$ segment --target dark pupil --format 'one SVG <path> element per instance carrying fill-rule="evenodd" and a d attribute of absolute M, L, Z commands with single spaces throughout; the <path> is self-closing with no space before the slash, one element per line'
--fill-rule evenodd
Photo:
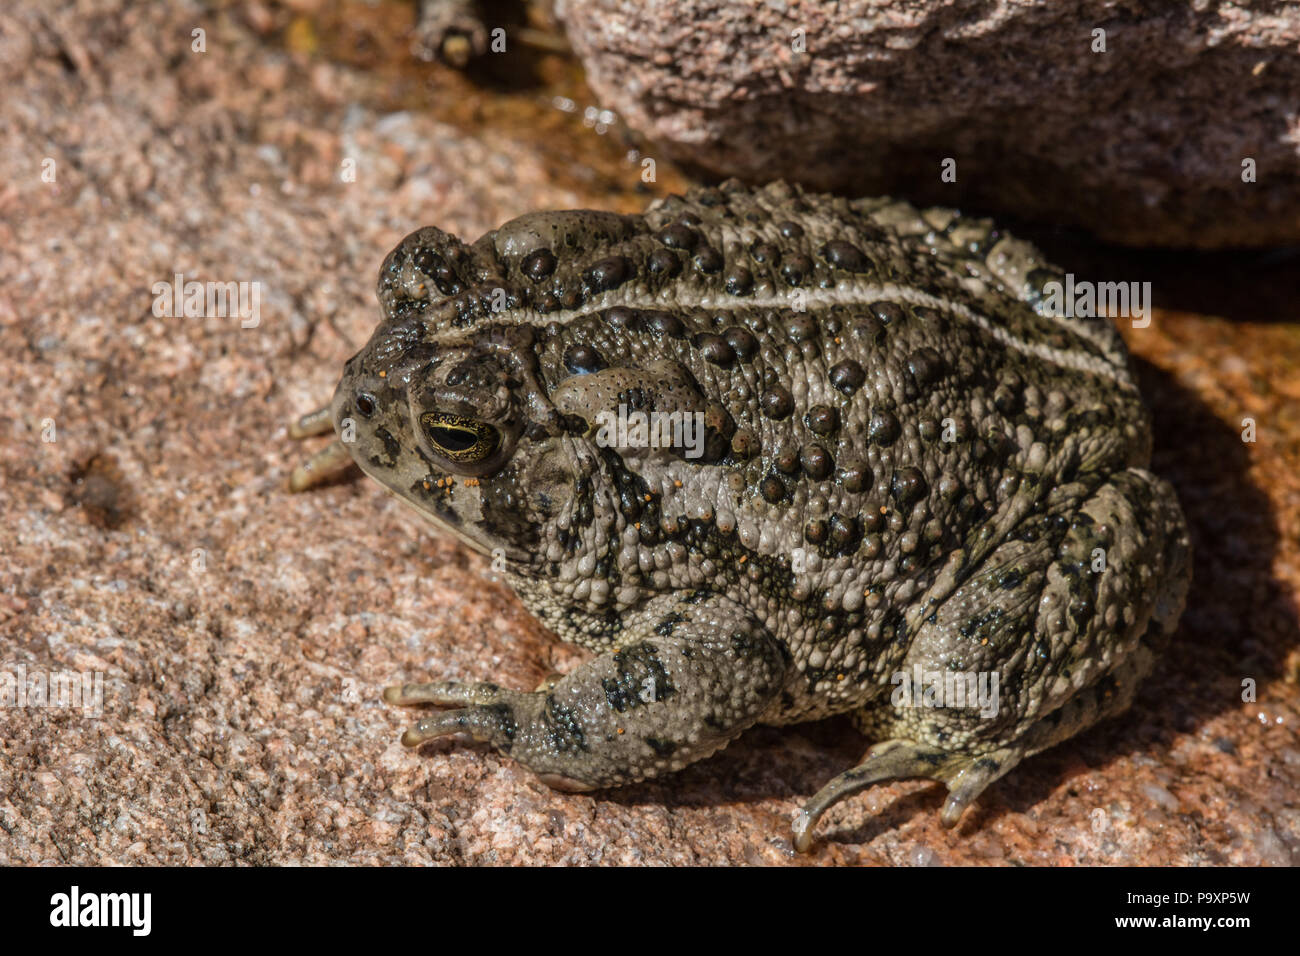
<path fill-rule="evenodd" d="M 472 432 L 467 430 L 440 426 L 432 426 L 431 431 L 431 436 L 435 443 L 445 449 L 456 452 L 464 451 L 474 446 L 478 441 L 478 436 Z"/>

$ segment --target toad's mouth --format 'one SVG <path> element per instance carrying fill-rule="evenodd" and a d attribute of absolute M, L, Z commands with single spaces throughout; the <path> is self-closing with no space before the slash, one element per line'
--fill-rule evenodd
<path fill-rule="evenodd" d="M 382 477 L 369 471 L 362 466 L 367 475 L 377 481 L 389 495 L 397 498 L 431 525 L 435 532 L 451 537 L 480 555 L 491 557 L 493 552 L 487 545 L 467 534 L 461 525 L 463 521 L 454 511 L 448 510 L 444 513 L 431 507 L 428 501 L 418 499 L 411 494 L 392 487 L 382 481 Z"/>
<path fill-rule="evenodd" d="M 465 532 L 461 516 L 452 508 L 438 508 L 437 491 L 431 482 L 422 482 L 427 497 L 420 498 L 392 487 L 388 480 L 391 475 L 369 466 L 366 462 L 355 457 L 343 442 L 336 439 L 294 469 L 289 481 L 290 491 L 301 492 L 326 483 L 346 473 L 354 464 L 368 477 L 376 481 L 385 491 L 399 499 L 428 521 L 435 530 L 453 538 L 477 553 L 490 557 L 493 553 L 488 546 Z M 454 478 L 447 476 L 445 490 L 447 494 L 453 493 Z M 295 437 L 312 433 L 300 427 L 290 432 Z M 477 500 L 461 504 L 477 508 Z M 469 489 L 458 489 L 463 496 Z"/>
<path fill-rule="evenodd" d="M 368 477 L 375 480 L 385 492 L 402 502 L 426 521 L 434 531 L 457 541 L 476 553 L 490 559 L 500 556 L 515 564 L 527 563 L 528 552 L 504 541 L 494 546 L 473 533 L 466 527 L 483 524 L 486 518 L 476 480 L 450 475 L 437 479 L 432 476 L 418 481 L 407 490 L 390 482 L 393 474 L 368 466 L 367 462 L 358 461 L 357 465 Z"/>

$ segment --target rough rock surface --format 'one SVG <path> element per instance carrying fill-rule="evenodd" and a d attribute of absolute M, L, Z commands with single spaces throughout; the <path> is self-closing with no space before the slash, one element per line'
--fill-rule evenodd
<path fill-rule="evenodd" d="M 954 833 L 938 825 L 941 787 L 919 781 L 882 786 L 833 810 L 816 854 L 796 857 L 789 845 L 790 815 L 829 777 L 853 763 L 867 744 L 841 720 L 751 732 L 726 751 L 671 778 L 616 793 L 555 793 L 493 752 L 455 741 L 410 754 L 396 742 L 409 716 L 380 703 L 380 688 L 398 678 L 487 676 L 522 689 L 578 662 L 578 652 L 551 641 L 477 558 L 412 523 L 405 508 L 359 477 L 300 497 L 285 493 L 285 477 L 305 451 L 287 439 L 284 423 L 330 394 L 342 364 L 377 321 L 372 279 L 385 253 L 414 225 L 433 222 L 469 238 L 525 210 L 596 202 L 591 195 L 557 188 L 541 147 L 520 127 L 464 128 L 386 104 L 397 80 L 281 47 L 282 8 L 71 0 L 60 7 L 33 0 L 0 11 L 0 479 L 0 675 L 102 674 L 103 713 L 0 701 L 0 863 L 1026 863 L 1300 863 L 1300 715 L 1295 597 L 1300 591 L 1300 330 L 1291 322 L 1233 321 L 1165 311 L 1128 338 L 1141 356 L 1160 435 L 1156 467 L 1176 484 L 1194 530 L 1197 586 L 1172 650 L 1128 715 L 1034 759 L 990 790 Z M 155 317 L 153 285 L 179 272 L 188 279 L 262 282 L 261 319 Z M 1240 282 L 1220 271 L 1215 286 L 1244 313 L 1259 309 L 1258 269 Z M 191 53 L 191 30 L 206 27 L 207 53 Z M 1257 422 L 1258 443 L 1239 441 L 1244 417 Z M 1258 701 L 1242 702 L 1244 678 L 1257 681 Z M 346 158 L 356 159 L 356 181 L 339 181 Z M 55 182 L 41 180 L 44 159 L 55 160 Z"/>
<path fill-rule="evenodd" d="M 1117 3 L 1107 0 L 1031 3 L 1020 0 L 848 0 L 834 4 L 777 0 L 687 0 L 672 4 L 625 0 L 564 0 L 559 10 L 596 94 L 669 155 L 715 173 L 760 182 L 781 177 L 856 194 L 897 193 L 922 201 L 1014 212 L 1041 222 L 1076 224 L 1115 242 L 1183 247 L 1259 246 L 1300 241 L 1300 5 L 1282 0 L 1246 4 L 1200 0 L 1187 4 Z M 957 182 L 941 182 L 941 161 L 956 159 Z M 1242 183 L 1242 161 L 1255 159 L 1257 182 Z M 1104 30 L 1106 52 L 1092 52 L 1096 29 Z"/>

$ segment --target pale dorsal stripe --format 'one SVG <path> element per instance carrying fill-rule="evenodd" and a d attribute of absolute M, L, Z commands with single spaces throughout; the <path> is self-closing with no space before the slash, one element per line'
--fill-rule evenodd
<path fill-rule="evenodd" d="M 872 284 L 842 279 L 833 289 L 802 289 L 804 303 L 811 309 L 833 306 L 863 306 L 879 300 L 893 300 L 940 309 L 972 323 L 1009 348 L 1052 364 L 1107 379 L 1127 388 L 1135 388 L 1123 359 L 1079 327 L 1069 325 L 1068 330 L 1093 343 L 1106 355 L 1109 361 L 1085 352 L 1054 348 L 1042 342 L 1026 341 L 964 304 L 909 286 L 893 284 Z M 531 308 L 516 308 L 510 312 L 523 323 L 542 326 L 555 322 L 562 324 L 599 310 L 619 306 L 635 309 L 710 309 L 729 310 L 755 308 L 790 309 L 790 296 L 778 295 L 737 297 L 723 292 L 701 291 L 670 284 L 658 295 L 625 287 L 598 294 L 578 308 L 541 313 Z"/>

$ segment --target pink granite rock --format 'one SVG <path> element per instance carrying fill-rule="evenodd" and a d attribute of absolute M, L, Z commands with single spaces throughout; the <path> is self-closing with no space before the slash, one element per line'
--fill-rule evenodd
<path fill-rule="evenodd" d="M 560 14 L 598 96 L 667 155 L 718 176 L 735 175 L 755 182 L 783 177 L 854 194 L 904 194 L 921 201 L 1021 215 L 1044 223 L 1079 226 L 1122 243 L 1202 247 L 1300 242 L 1300 11 L 1290 3 L 1115 4 L 1101 0 L 1044 3 L 853 0 L 837 3 L 725 0 L 646 3 L 641 0 L 562 0 Z M 942 163 L 956 160 L 956 182 L 941 180 Z M 1255 163 L 1256 182 L 1243 183 L 1243 161 Z"/>

